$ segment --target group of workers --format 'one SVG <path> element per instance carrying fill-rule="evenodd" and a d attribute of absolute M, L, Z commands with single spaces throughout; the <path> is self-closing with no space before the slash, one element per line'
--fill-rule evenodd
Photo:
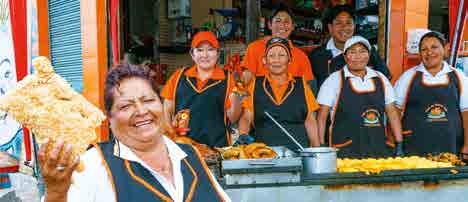
<path fill-rule="evenodd" d="M 166 116 L 170 121 L 179 110 L 190 110 L 190 115 L 188 136 L 201 143 L 216 147 L 238 144 L 247 144 L 255 141 L 262 142 L 272 146 L 285 146 L 294 150 L 299 149 L 274 122 L 280 123 L 304 147 L 328 146 L 340 148 L 339 157 L 382 157 L 394 155 L 425 155 L 429 153 L 449 152 L 454 153 L 468 153 L 468 93 L 463 86 L 468 86 L 468 79 L 463 73 L 448 65 L 444 60 L 447 42 L 441 33 L 429 32 L 422 37 L 419 44 L 421 64 L 405 72 L 397 81 L 394 88 L 390 82 L 391 75 L 387 67 L 367 40 L 360 36 L 354 36 L 355 24 L 353 11 L 349 5 L 340 5 L 332 8 L 327 19 L 327 25 L 331 36 L 326 44 L 313 50 L 308 56 L 288 39 L 294 29 L 293 13 L 286 7 L 281 6 L 273 12 L 267 23 L 273 34 L 253 42 L 248 46 L 241 65 L 243 69 L 242 78 L 249 96 L 241 96 L 233 90 L 235 83 L 232 76 L 217 65 L 219 44 L 214 34 L 210 32 L 201 32 L 194 36 L 191 53 L 194 63 L 194 67 L 180 69 L 173 74 L 162 91 Z M 237 122 L 241 136 L 234 143 L 228 131 L 228 127 Z"/>
<path fill-rule="evenodd" d="M 169 124 L 176 122 L 181 112 L 185 113 L 188 131 L 184 134 L 200 143 L 215 147 L 262 142 L 272 146 L 282 145 L 294 150 L 298 149 L 276 124 L 282 125 L 303 147 L 331 146 L 339 149 L 338 156 L 355 158 L 368 157 L 383 157 L 395 155 L 422 155 L 445 152 L 468 154 L 468 78 L 460 71 L 452 67 L 444 61 L 447 42 L 439 32 L 429 32 L 422 37 L 419 43 L 420 64 L 404 72 L 393 87 L 390 81 L 391 76 L 387 67 L 367 40 L 360 36 L 354 36 L 355 23 L 353 10 L 346 5 L 332 7 L 326 23 L 331 36 L 326 45 L 316 48 L 308 55 L 293 45 L 289 38 L 294 28 L 293 14 L 286 6 L 280 6 L 267 21 L 272 34 L 249 45 L 241 65 L 243 69 L 241 76 L 246 91 L 240 94 L 235 76 L 218 65 L 220 43 L 212 32 L 199 32 L 193 37 L 190 53 L 194 62 L 192 67 L 177 69 L 160 92 L 160 101 L 154 82 L 145 71 L 130 66 L 114 68 L 107 76 L 105 94 L 106 108 L 114 138 L 109 142 L 97 144 L 81 157 L 87 167 L 83 173 L 73 172 L 79 161 L 71 161 L 70 148 L 62 142 L 55 144 L 51 150 L 40 149 L 41 168 L 46 184 L 46 201 L 173 201 L 231 201 L 203 162 L 198 151 L 186 145 L 176 144 L 163 135 L 171 130 Z M 236 141 L 231 138 L 229 127 L 237 123 L 240 134 Z M 71 180 L 72 172 L 75 177 L 72 185 Z"/>

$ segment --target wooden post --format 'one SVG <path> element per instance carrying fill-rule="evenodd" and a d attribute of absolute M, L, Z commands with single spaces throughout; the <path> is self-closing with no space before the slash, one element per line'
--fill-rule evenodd
<path fill-rule="evenodd" d="M 159 64 L 160 62 L 159 48 L 160 42 L 159 37 L 160 39 L 160 26 L 159 17 L 160 11 L 159 13 L 160 5 L 160 0 L 156 0 L 154 3 L 153 8 L 153 13 L 155 21 L 155 23 L 154 21 L 155 27 L 153 33 L 154 38 L 153 45 L 153 57 L 155 61 L 153 61 Z"/>
<path fill-rule="evenodd" d="M 247 10 L 246 15 L 246 42 L 249 43 L 255 41 L 258 37 L 258 32 L 259 12 L 259 7 L 260 1 L 254 0 L 247 0 L 247 4 L 246 6 Z"/>
<path fill-rule="evenodd" d="M 388 36 L 387 33 L 387 28 L 386 26 L 388 21 L 387 20 L 387 4 L 389 0 L 379 0 L 379 6 L 378 10 L 379 16 L 378 14 L 379 19 L 378 24 L 378 48 L 379 56 L 382 58 L 386 58 L 386 52 Z"/>

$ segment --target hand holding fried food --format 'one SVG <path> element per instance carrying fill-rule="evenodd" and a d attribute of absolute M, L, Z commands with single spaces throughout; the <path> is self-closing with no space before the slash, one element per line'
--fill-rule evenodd
<path fill-rule="evenodd" d="M 270 158 L 274 158 L 277 156 L 276 152 L 265 144 L 263 143 L 251 143 L 253 144 L 245 145 L 241 145 L 237 147 L 232 147 L 228 149 L 223 152 L 223 158 L 226 160 L 253 159 Z"/>
<path fill-rule="evenodd" d="M 443 162 L 436 162 L 422 157 L 414 156 L 409 157 L 400 157 L 392 158 L 394 157 L 383 159 L 384 158 L 377 159 L 373 158 L 361 159 L 348 159 L 346 158 L 337 160 L 337 168 L 338 172 L 364 172 L 368 174 L 372 173 L 377 174 L 384 170 L 414 169 L 423 168 L 443 168 L 452 167 L 452 164 Z"/>
<path fill-rule="evenodd" d="M 43 144 L 47 139 L 56 140 L 60 139 L 72 146 L 72 150 L 71 154 L 75 156 L 85 151 L 90 144 L 97 141 L 97 136 L 94 129 L 102 124 L 100 123 L 105 119 L 105 115 L 99 109 L 89 102 L 80 94 L 72 89 L 70 85 L 60 76 L 56 74 L 49 60 L 44 57 L 37 57 L 32 62 L 36 72 L 25 77 L 17 84 L 16 88 L 8 92 L 5 96 L 0 99 L 0 111 L 4 111 L 12 115 L 15 119 L 33 132 L 39 144 Z M 83 165 L 80 165 L 78 170 L 81 170 Z"/>

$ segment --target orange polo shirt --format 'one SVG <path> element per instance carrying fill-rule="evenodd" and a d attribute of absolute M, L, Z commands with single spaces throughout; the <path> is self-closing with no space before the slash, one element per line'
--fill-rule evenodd
<path fill-rule="evenodd" d="M 275 99 L 275 102 L 281 104 L 284 96 L 288 87 L 289 83 L 296 81 L 290 72 L 288 75 L 288 80 L 282 84 L 278 84 L 278 82 L 274 80 L 266 73 L 265 78 L 269 83 L 271 87 L 273 95 L 273 99 Z M 305 100 L 308 110 L 308 115 L 313 112 L 318 110 L 319 106 L 311 89 L 309 85 L 307 84 L 305 79 L 303 79 L 304 92 L 305 96 Z M 251 111 L 249 112 L 254 112 L 254 101 L 253 96 L 249 96 L 243 101 L 242 105 L 245 109 Z M 249 94 L 253 95 L 255 87 L 255 80 L 249 84 L 248 88 Z"/>
<path fill-rule="evenodd" d="M 196 66 L 194 65 L 185 71 L 184 75 L 189 77 L 196 78 L 196 86 L 198 93 L 203 93 L 204 89 L 206 85 L 209 80 L 225 80 L 226 76 L 223 69 L 217 66 L 209 77 L 203 80 L 200 79 L 198 75 Z M 180 68 L 172 74 L 168 81 L 167 81 L 160 94 L 164 99 L 173 100 L 175 99 L 175 95 L 178 82 L 180 77 L 184 76 L 183 75 L 180 75 L 184 69 Z M 233 76 L 229 74 L 228 77 L 228 81 L 227 85 L 228 89 L 225 101 L 225 109 L 228 109 L 231 105 L 230 101 L 231 100 L 227 99 L 229 95 L 232 91 L 234 84 L 235 86 Z"/>
<path fill-rule="evenodd" d="M 266 49 L 266 45 L 271 36 L 258 40 L 251 43 L 247 47 L 245 55 L 240 65 L 247 68 L 257 76 L 261 76 L 266 75 L 268 71 L 267 67 L 263 63 L 263 59 Z M 290 63 L 288 67 L 289 72 L 294 76 L 298 76 L 303 77 L 306 81 L 315 79 L 314 78 L 311 68 L 311 65 L 307 55 L 303 51 L 296 47 L 289 40 L 289 44 L 291 48 L 291 53 L 292 57 Z"/>

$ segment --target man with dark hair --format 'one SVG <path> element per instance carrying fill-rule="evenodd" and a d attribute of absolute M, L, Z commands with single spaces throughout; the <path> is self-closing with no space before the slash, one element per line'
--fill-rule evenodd
<path fill-rule="evenodd" d="M 332 7 L 325 20 L 331 36 L 327 43 L 313 50 L 309 55 L 309 59 L 313 68 L 312 71 L 317 80 L 318 88 L 322 84 L 325 79 L 332 73 L 342 68 L 345 64 L 343 53 L 343 48 L 346 41 L 354 35 L 355 28 L 354 17 L 354 10 L 348 5 L 337 5 L 339 6 Z M 389 79 L 391 79 L 391 75 L 386 65 L 382 60 L 374 49 L 370 50 L 370 57 L 368 66 L 384 74 Z"/>

